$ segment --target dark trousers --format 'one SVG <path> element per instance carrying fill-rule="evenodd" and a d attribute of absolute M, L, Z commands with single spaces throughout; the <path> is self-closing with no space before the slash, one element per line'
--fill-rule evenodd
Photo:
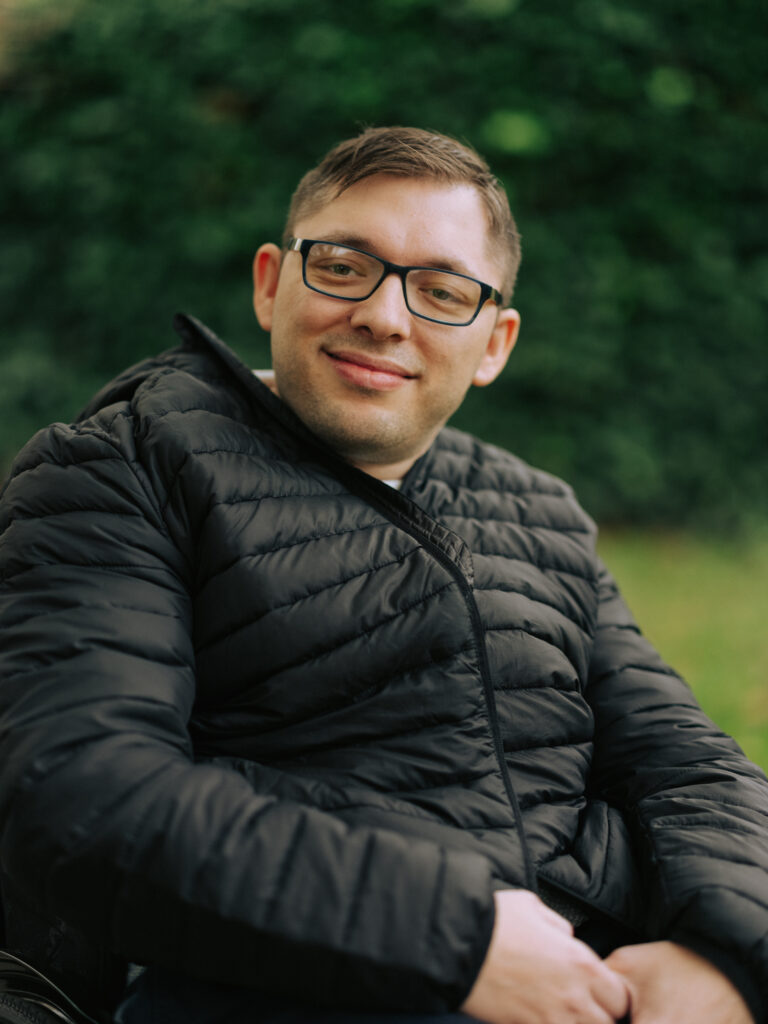
<path fill-rule="evenodd" d="M 433 1015 L 408 1012 L 363 1014 L 356 1012 L 326 1011 L 244 989 L 201 982 L 159 968 L 149 967 L 132 982 L 115 1016 L 115 1024 L 471 1024 L 475 1019 L 457 1012 Z M 638 936 L 624 932 L 615 925 L 605 922 L 599 923 L 586 923 L 577 930 L 577 936 L 593 948 L 601 957 L 620 945 L 638 940 Z"/>
<path fill-rule="evenodd" d="M 311 1008 L 244 989 L 204 983 L 155 968 L 148 968 L 130 985 L 125 998 L 115 1014 L 115 1024 L 471 1024 L 474 1019 L 459 1013 L 432 1015 L 409 1013 L 383 1013 L 361 1014 Z"/>

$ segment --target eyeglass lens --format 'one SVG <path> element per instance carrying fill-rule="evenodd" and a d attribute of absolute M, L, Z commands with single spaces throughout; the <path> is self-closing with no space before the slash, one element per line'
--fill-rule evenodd
<path fill-rule="evenodd" d="M 307 254 L 305 268 L 307 284 L 320 291 L 339 298 L 362 299 L 371 294 L 384 276 L 384 266 L 377 258 L 348 248 L 327 243 L 314 243 Z M 412 312 L 432 319 L 459 324 L 469 320 L 475 315 L 481 298 L 481 287 L 479 283 L 453 273 L 430 269 L 414 269 L 408 271 L 405 277 L 407 303 Z"/>

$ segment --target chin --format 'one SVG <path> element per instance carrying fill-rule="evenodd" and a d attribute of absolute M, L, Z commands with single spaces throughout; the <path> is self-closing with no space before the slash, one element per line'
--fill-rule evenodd
<path fill-rule="evenodd" d="M 393 464 L 408 458 L 409 447 L 401 437 L 389 438 L 377 432 L 370 435 L 340 430 L 336 424 L 334 428 L 324 430 L 313 428 L 315 433 L 340 456 L 352 464 L 383 465 Z"/>

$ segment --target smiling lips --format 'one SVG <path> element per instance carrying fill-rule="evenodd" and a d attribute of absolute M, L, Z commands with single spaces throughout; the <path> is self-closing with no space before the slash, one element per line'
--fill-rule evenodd
<path fill-rule="evenodd" d="M 366 354 L 350 351 L 326 351 L 325 354 L 332 360 L 335 370 L 345 381 L 367 390 L 384 391 L 394 390 L 416 376 L 397 364 L 388 360 L 372 357 Z"/>

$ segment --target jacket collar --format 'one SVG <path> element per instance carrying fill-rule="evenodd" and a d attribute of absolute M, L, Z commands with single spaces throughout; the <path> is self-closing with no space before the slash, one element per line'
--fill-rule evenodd
<path fill-rule="evenodd" d="M 232 349 L 204 324 L 196 318 L 184 313 L 176 313 L 173 322 L 174 328 L 188 347 L 198 351 L 202 349 L 214 355 L 236 378 L 242 389 L 270 413 L 289 432 L 322 456 L 323 461 L 333 464 L 335 471 L 343 467 L 345 479 L 349 471 L 364 482 L 373 481 L 375 491 L 384 488 L 391 493 L 391 487 L 352 466 L 340 457 L 304 425 L 288 406 L 273 393 L 235 353 Z M 433 447 L 419 458 L 404 477 L 402 490 L 407 491 L 411 485 L 422 479 L 429 470 L 433 460 Z"/>

